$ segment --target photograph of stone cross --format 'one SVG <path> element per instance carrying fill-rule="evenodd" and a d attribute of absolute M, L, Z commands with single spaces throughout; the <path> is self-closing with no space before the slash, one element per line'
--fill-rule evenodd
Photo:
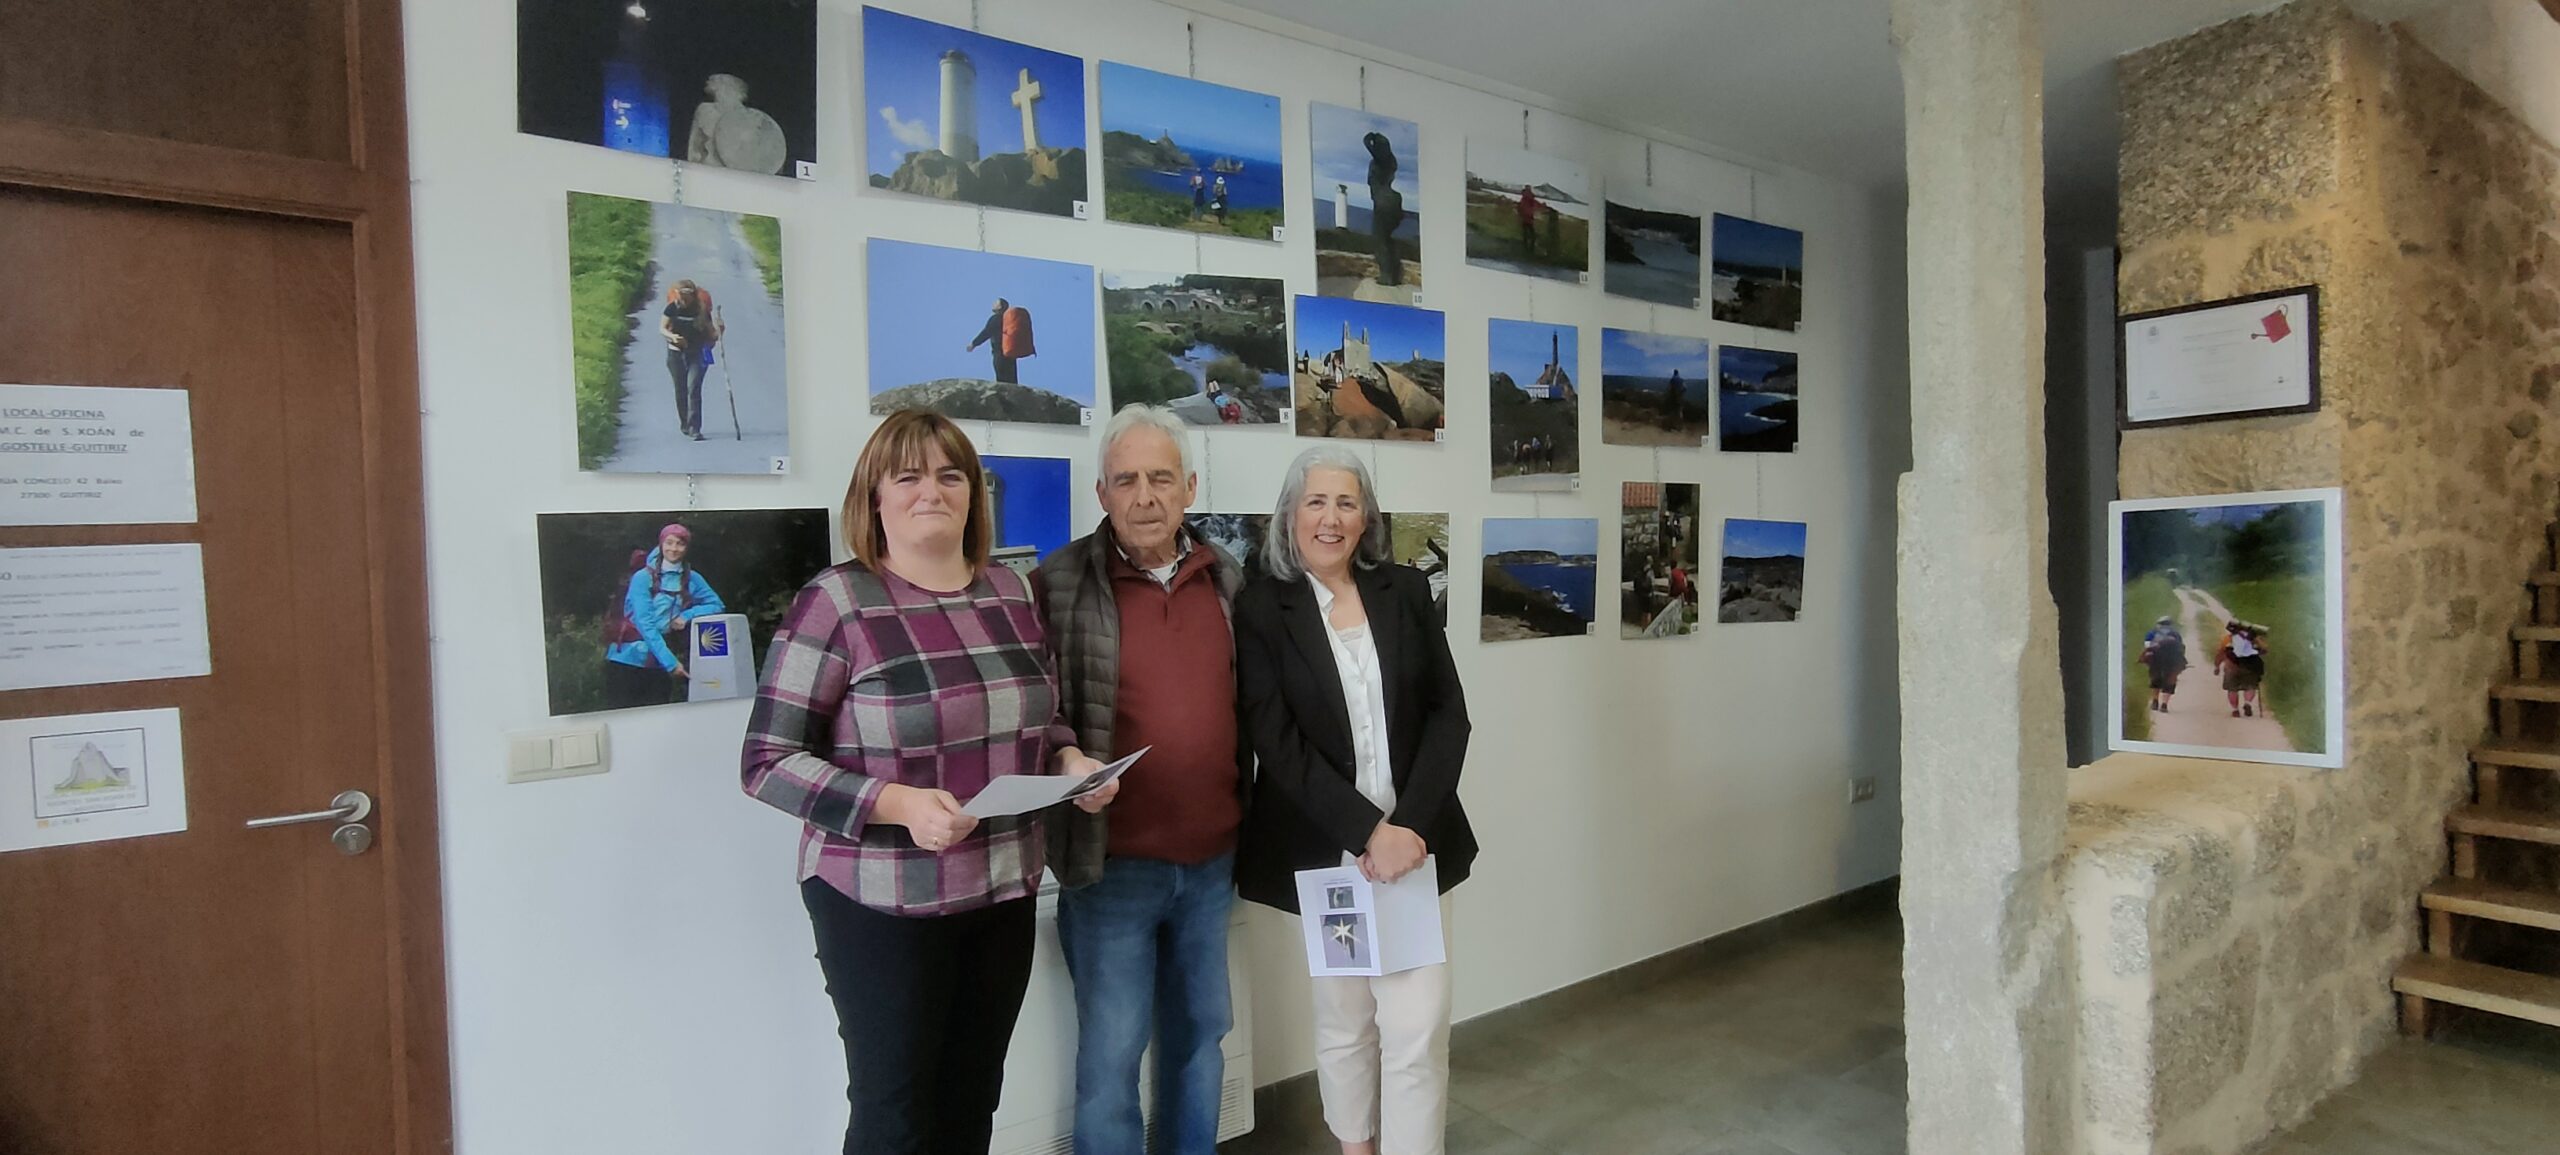
<path fill-rule="evenodd" d="M 1088 196 L 1084 63 L 1080 58 L 876 8 L 863 9 L 864 160 L 867 185 L 874 190 L 1059 216 L 1072 216 Z"/>

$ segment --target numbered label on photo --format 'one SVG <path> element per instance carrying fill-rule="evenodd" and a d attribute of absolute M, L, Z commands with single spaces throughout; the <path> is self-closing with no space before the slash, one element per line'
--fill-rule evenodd
<path fill-rule="evenodd" d="M 1089 220 L 1089 202 L 1080 199 L 1072 202 L 1072 218 L 1078 220 Z"/>
<path fill-rule="evenodd" d="M 818 179 L 817 168 L 814 162 L 806 161 L 797 161 L 795 165 L 794 175 L 798 180 L 807 181 L 814 181 Z"/>
<path fill-rule="evenodd" d="M 1417 291 L 1411 296 L 1411 306 L 1419 308 L 1425 306 L 1425 298 L 1423 292 Z"/>
<path fill-rule="evenodd" d="M 1433 429 L 1433 443 L 1439 443 L 1445 441 L 1446 429 Z"/>
<path fill-rule="evenodd" d="M 790 458 L 786 455 L 771 457 L 769 463 L 769 473 L 776 476 L 787 475 L 790 471 Z"/>
<path fill-rule="evenodd" d="M 1271 240 L 1275 242 L 1281 242 L 1285 243 L 1285 238 L 1286 230 L 1285 226 L 1280 226 L 1274 225 L 1271 230 Z"/>
<path fill-rule="evenodd" d="M 1701 434 L 1699 447 L 1703 449 L 1712 449 L 1714 445 L 1713 433 Z"/>
<path fill-rule="evenodd" d="M 1084 426 L 1092 425 L 1095 411 L 1090 407 L 1082 407 L 1080 411 L 1080 424 Z"/>
<path fill-rule="evenodd" d="M 1577 283 L 1587 285 L 1590 280 L 1590 275 L 1588 271 L 1577 272 Z"/>

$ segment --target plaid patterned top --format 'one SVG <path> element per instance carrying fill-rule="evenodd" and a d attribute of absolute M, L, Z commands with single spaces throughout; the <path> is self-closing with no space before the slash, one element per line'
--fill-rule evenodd
<path fill-rule="evenodd" d="M 805 821 L 798 878 L 818 878 L 865 906 L 900 915 L 948 915 L 1036 893 L 1045 862 L 1038 816 L 983 821 L 966 840 L 938 854 L 919 847 L 904 827 L 871 819 L 885 784 L 944 790 L 965 801 L 1000 774 L 1048 774 L 1050 749 L 1074 743 L 1074 734 L 1058 719 L 1056 682 L 1040 616 L 1020 575 L 991 565 L 964 591 L 944 595 L 850 561 L 824 570 L 801 590 L 771 641 L 741 759 L 745 792 Z"/>

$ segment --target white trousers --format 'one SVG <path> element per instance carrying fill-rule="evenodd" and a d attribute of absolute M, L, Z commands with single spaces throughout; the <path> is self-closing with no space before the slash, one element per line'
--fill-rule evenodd
<path fill-rule="evenodd" d="M 1379 977 L 1320 977 L 1312 979 L 1317 1073 L 1326 1122 L 1337 1140 L 1351 1144 L 1377 1137 L 1380 1155 L 1444 1155 L 1451 1007 L 1448 966 L 1440 964 Z"/>

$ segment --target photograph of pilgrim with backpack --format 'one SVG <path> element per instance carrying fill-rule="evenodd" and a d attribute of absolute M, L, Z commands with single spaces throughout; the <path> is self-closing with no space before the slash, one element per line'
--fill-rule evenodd
<path fill-rule="evenodd" d="M 760 655 L 800 586 L 830 562 L 826 512 L 818 509 L 549 513 L 537 516 L 549 710 L 555 715 L 752 696 Z"/>
<path fill-rule="evenodd" d="M 928 409 L 955 420 L 1082 425 L 1095 404 L 1098 357 L 1095 274 L 1091 266 L 873 238 L 867 245 L 870 410 L 879 417 L 910 408 Z"/>

